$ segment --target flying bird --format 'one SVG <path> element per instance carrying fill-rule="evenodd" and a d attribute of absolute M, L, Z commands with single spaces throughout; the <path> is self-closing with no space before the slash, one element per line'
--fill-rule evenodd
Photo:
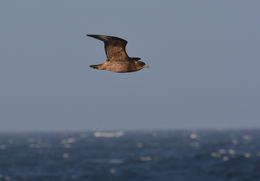
<path fill-rule="evenodd" d="M 129 57 L 125 49 L 126 45 L 127 45 L 127 41 L 118 37 L 101 35 L 88 34 L 86 35 L 95 38 L 104 42 L 105 46 L 105 50 L 107 58 L 107 59 L 104 63 L 96 65 L 90 65 L 91 68 L 102 70 L 106 70 L 119 73 L 128 72 L 133 72 L 138 71 L 144 68 L 148 68 L 149 66 L 144 63 L 145 62 L 139 61 L 142 59 L 138 57 Z"/>

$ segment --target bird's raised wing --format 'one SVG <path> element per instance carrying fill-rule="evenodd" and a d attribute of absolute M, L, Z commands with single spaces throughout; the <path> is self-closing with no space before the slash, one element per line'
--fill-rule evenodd
<path fill-rule="evenodd" d="M 127 41 L 123 39 L 116 37 L 112 36 L 98 35 L 90 34 L 88 34 L 86 35 L 100 40 L 104 42 L 105 46 L 105 50 L 107 58 L 107 61 L 124 61 L 129 59 L 129 58 L 126 52 L 125 48 L 127 44 Z"/>

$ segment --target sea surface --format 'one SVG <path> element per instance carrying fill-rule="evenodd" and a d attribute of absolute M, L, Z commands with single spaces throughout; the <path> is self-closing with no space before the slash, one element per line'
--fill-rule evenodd
<path fill-rule="evenodd" d="M 95 131 L 69 132 L 65 133 L 61 132 L 23 133 L 0 133 L 0 181 L 260 181 L 260 130 L 195 130 L 191 131 L 187 130 L 177 130 L 173 131 Z"/>

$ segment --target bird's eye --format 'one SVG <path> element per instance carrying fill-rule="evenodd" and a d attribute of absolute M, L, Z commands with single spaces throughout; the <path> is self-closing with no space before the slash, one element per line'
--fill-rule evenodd
<path fill-rule="evenodd" d="M 144 66 L 145 64 L 145 63 L 140 61 L 139 64 L 139 65 Z"/>

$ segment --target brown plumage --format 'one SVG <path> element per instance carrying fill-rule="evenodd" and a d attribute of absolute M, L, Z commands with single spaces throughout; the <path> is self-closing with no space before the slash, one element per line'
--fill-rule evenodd
<path fill-rule="evenodd" d="M 97 35 L 90 34 L 86 35 L 100 40 L 104 42 L 105 46 L 105 50 L 107 58 L 107 59 L 104 63 L 96 65 L 90 65 L 91 68 L 102 70 L 107 70 L 109 71 L 122 73 L 125 72 L 132 72 L 140 70 L 144 68 L 148 68 L 150 66 L 147 66 L 144 62 L 140 61 L 140 58 L 136 57 L 129 57 L 126 52 L 125 48 L 127 44 L 127 41 L 123 39 L 116 37 L 112 36 L 98 35 Z"/>

